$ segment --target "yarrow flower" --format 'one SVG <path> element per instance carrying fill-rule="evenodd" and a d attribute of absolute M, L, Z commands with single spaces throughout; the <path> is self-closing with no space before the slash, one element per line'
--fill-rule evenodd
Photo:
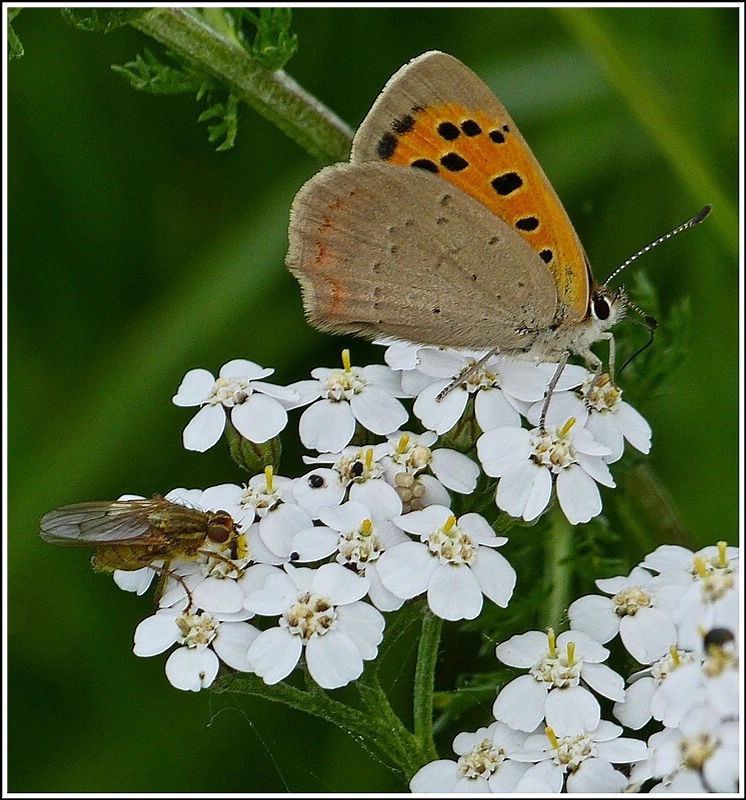
<path fill-rule="evenodd" d="M 290 386 L 306 398 L 314 400 L 302 414 L 299 425 L 299 436 L 305 447 L 322 452 L 339 452 L 350 443 L 358 423 L 371 432 L 381 435 L 391 433 L 405 423 L 409 415 L 397 397 L 402 392 L 397 374 L 384 365 L 371 365 L 364 367 L 351 366 L 349 351 L 345 349 L 342 353 L 343 369 L 317 368 L 311 371 L 314 381 L 300 381 Z"/>
<path fill-rule="evenodd" d="M 551 726 L 546 728 L 544 733 L 531 735 L 527 738 L 521 751 L 513 754 L 514 759 L 537 763 L 526 772 L 521 780 L 525 783 L 531 781 L 537 784 L 544 782 L 550 792 L 587 793 L 591 794 L 622 792 L 627 783 L 623 773 L 615 769 L 613 765 L 645 761 L 648 749 L 643 741 L 621 737 L 622 727 L 605 720 L 599 720 L 593 727 L 560 737 Z"/>
<path fill-rule="evenodd" d="M 602 457 L 611 451 L 605 445 L 599 444 L 583 426 L 583 421 L 570 416 L 562 425 L 547 423 L 545 428 L 502 427 L 487 431 L 477 441 L 477 454 L 486 474 L 500 478 L 495 499 L 497 506 L 514 517 L 521 517 L 528 522 L 535 520 L 545 511 L 555 490 L 560 507 L 571 524 L 586 522 L 600 513 L 602 507 L 600 495 L 596 482 L 609 487 L 616 486 Z"/>
<path fill-rule="evenodd" d="M 624 699 L 624 682 L 621 676 L 602 663 L 610 656 L 607 649 L 581 631 L 566 631 L 557 636 L 550 630 L 548 634 L 532 631 L 514 636 L 496 647 L 496 657 L 507 665 L 530 670 L 529 674 L 517 677 L 501 689 L 492 708 L 495 718 L 518 730 L 533 731 L 544 719 L 558 736 L 572 736 L 595 730 L 600 720 L 600 705 L 589 688 L 605 697 L 618 701 Z"/>
<path fill-rule="evenodd" d="M 202 406 L 184 430 L 183 441 L 185 449 L 204 452 L 219 440 L 224 431 L 227 416 L 237 432 L 250 441 L 262 444 L 280 433 L 287 424 L 287 409 L 299 402 L 300 396 L 292 389 L 267 383 L 262 380 L 275 372 L 244 359 L 235 359 L 222 366 L 217 379 L 206 369 L 194 369 L 187 372 L 173 400 L 174 405 L 186 407 Z"/>
<path fill-rule="evenodd" d="M 614 596 L 609 598 L 596 595 L 589 595 L 574 601 L 568 611 L 572 628 L 584 631 L 601 643 L 607 643 L 618 633 L 628 652 L 641 664 L 649 664 L 667 653 L 677 640 L 676 630 L 667 608 L 657 603 L 656 590 L 662 583 L 641 567 L 635 567 L 628 576 L 597 580 L 596 585 L 602 590 Z"/>
<path fill-rule="evenodd" d="M 453 742 L 453 749 L 458 757 L 457 761 L 445 759 L 430 762 L 420 769 L 412 778 L 409 785 L 412 792 L 432 795 L 443 793 L 493 793 L 531 791 L 522 787 L 521 780 L 530 765 L 513 759 L 513 754 L 521 751 L 529 734 L 514 730 L 500 722 L 494 722 L 487 727 L 480 728 L 472 733 L 458 733 Z"/>
<path fill-rule="evenodd" d="M 428 605 L 434 614 L 447 620 L 474 619 L 481 611 L 483 594 L 501 607 L 507 606 L 515 584 L 515 571 L 503 556 L 492 550 L 508 541 L 503 537 L 497 537 L 491 527 L 483 517 L 475 513 L 465 514 L 457 519 L 447 507 L 435 505 L 394 518 L 394 523 L 402 529 L 419 537 L 420 542 L 410 541 L 390 547 L 379 559 L 378 574 L 384 586 L 398 597 L 409 599 L 427 591 Z"/>
<path fill-rule="evenodd" d="M 158 655 L 176 644 L 180 645 L 166 660 L 165 671 L 169 682 L 176 688 L 187 691 L 198 691 L 211 685 L 218 674 L 220 661 L 238 670 L 249 671 L 249 665 L 246 656 L 249 647 L 259 634 L 258 629 L 245 622 L 221 621 L 218 616 L 202 611 L 176 611 L 172 609 L 161 609 L 143 621 L 137 627 L 134 637 L 134 654 L 143 657 Z"/>
<path fill-rule="evenodd" d="M 361 675 L 364 660 L 374 659 L 383 635 L 384 619 L 379 611 L 361 600 L 368 590 L 370 582 L 336 563 L 324 565 L 317 569 L 295 568 L 290 565 L 267 572 L 259 587 L 248 591 L 244 602 L 247 608 L 259 615 L 278 617 L 278 625 L 262 631 L 248 649 L 247 659 L 251 669 L 268 684 L 276 684 L 291 673 L 304 652 L 306 665 L 311 676 L 322 688 L 331 689 L 343 686 Z"/>

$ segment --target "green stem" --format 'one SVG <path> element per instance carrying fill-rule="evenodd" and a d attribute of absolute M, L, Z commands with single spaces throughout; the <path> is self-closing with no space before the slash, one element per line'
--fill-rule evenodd
<path fill-rule="evenodd" d="M 369 670 L 364 673 L 356 684 L 359 693 L 372 719 L 376 720 L 380 741 L 376 742 L 380 747 L 385 748 L 388 755 L 408 779 L 413 775 L 420 766 L 430 760 L 421 751 L 419 744 L 411 732 L 407 730 L 391 706 L 388 698 L 380 684 L 374 670 Z"/>
<path fill-rule="evenodd" d="M 436 760 L 438 756 L 433 739 L 433 703 L 435 680 L 435 671 L 442 627 L 442 619 L 432 614 L 429 609 L 424 612 L 414 680 L 414 733 L 422 748 L 428 755 L 427 761 Z"/>
<path fill-rule="evenodd" d="M 398 742 L 391 738 L 389 727 L 383 724 L 381 718 L 353 708 L 329 697 L 323 690 L 307 691 L 282 682 L 271 686 L 264 683 L 259 677 L 248 674 L 230 674 L 213 686 L 213 691 L 258 696 L 270 701 L 280 703 L 294 709 L 299 710 L 331 723 L 348 733 L 363 741 L 367 747 L 380 751 L 407 776 L 412 773 L 408 763 L 403 764 L 401 749 Z"/>
<path fill-rule="evenodd" d="M 570 596 L 572 569 L 570 557 L 572 550 L 572 542 L 573 528 L 557 504 L 550 512 L 551 520 L 549 535 L 546 548 L 547 554 L 545 565 L 545 583 L 551 587 L 546 605 L 545 617 L 547 626 L 558 628 L 568 605 Z"/>
<path fill-rule="evenodd" d="M 230 92 L 249 105 L 288 135 L 309 153 L 325 164 L 348 159 L 352 136 L 352 130 L 330 110 L 309 94 L 282 70 L 269 71 L 251 58 L 238 42 L 225 36 L 207 23 L 189 8 L 155 8 L 130 24 L 155 39 L 199 68 L 218 79 Z"/>

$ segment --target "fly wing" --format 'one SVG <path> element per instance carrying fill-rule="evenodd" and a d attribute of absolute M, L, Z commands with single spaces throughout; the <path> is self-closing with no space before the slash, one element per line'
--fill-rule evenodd
<path fill-rule="evenodd" d="M 497 348 L 506 353 L 520 353 L 529 348 L 532 336 L 553 323 L 558 305 L 556 286 L 548 267 L 510 226 L 490 212 L 487 207 L 448 182 L 426 171 L 380 163 L 341 164 L 324 169 L 303 186 L 294 201 L 290 217 L 288 267 L 301 283 L 305 309 L 311 323 L 322 329 L 375 337 L 383 334 L 417 343 L 477 349 Z"/>
<path fill-rule="evenodd" d="M 149 499 L 106 502 L 90 502 L 67 505 L 53 510 L 44 515 L 40 522 L 40 537 L 45 541 L 60 545 L 71 546 L 131 544 L 136 541 L 143 544 L 163 542 L 163 534 L 153 530 L 149 520 L 149 514 L 161 507 L 164 501 Z"/>

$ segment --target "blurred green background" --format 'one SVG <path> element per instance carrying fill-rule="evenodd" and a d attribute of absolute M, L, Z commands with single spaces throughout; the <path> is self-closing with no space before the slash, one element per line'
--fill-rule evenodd
<path fill-rule="evenodd" d="M 151 608 L 149 600 L 120 592 L 107 577 L 91 573 L 87 552 L 57 550 L 38 540 L 38 518 L 59 504 L 243 480 L 222 443 L 204 455 L 183 451 L 180 433 L 193 412 L 170 404 L 183 374 L 192 367 L 217 368 L 239 356 L 276 368 L 277 383 L 305 378 L 312 366 L 337 364 L 342 345 L 353 345 L 353 362 L 380 355 L 363 343 L 322 335 L 305 325 L 296 281 L 283 268 L 288 210 L 296 190 L 320 165 L 248 108 L 242 108 L 236 148 L 216 154 L 192 96 L 159 97 L 135 92 L 108 67 L 158 45 L 129 27 L 106 35 L 72 29 L 55 9 L 28 8 L 14 22 L 26 56 L 8 64 L 8 788 L 14 792 L 279 792 L 400 791 L 404 785 L 338 730 L 264 701 L 174 690 L 163 676 L 164 657 L 137 659 L 131 652 L 132 631 Z M 663 477 L 687 529 L 698 544 L 738 540 L 738 12 L 736 8 L 582 9 L 487 8 L 297 9 L 293 21 L 301 46 L 286 71 L 355 127 L 389 76 L 409 58 L 434 47 L 454 54 L 482 76 L 506 105 L 563 200 L 601 281 L 635 250 L 712 202 L 713 217 L 644 259 L 665 310 L 686 295 L 692 301 L 691 350 L 660 394 L 634 400 L 654 428 L 650 465 Z M 300 469 L 292 452 L 282 472 Z"/>

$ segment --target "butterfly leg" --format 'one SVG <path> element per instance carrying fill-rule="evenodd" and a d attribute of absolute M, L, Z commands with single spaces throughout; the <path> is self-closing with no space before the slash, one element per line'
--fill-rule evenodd
<path fill-rule="evenodd" d="M 487 362 L 491 358 L 497 353 L 497 349 L 491 349 L 484 355 L 477 360 L 466 365 L 459 373 L 436 397 L 437 402 L 441 401 L 454 389 L 463 383 L 482 368 Z"/>
<path fill-rule="evenodd" d="M 569 357 L 569 352 L 565 351 L 557 364 L 557 367 L 548 386 L 540 418 L 540 431 L 544 432 L 547 413 L 552 395 L 557 385 Z"/>

